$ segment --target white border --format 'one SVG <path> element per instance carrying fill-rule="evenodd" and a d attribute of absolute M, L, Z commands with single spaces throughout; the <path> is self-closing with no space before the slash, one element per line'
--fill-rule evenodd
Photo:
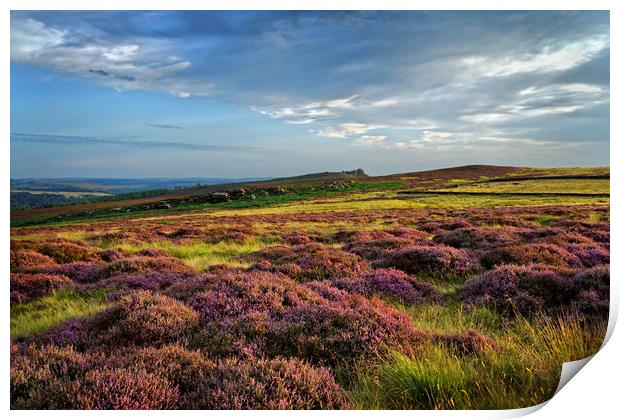
<path fill-rule="evenodd" d="M 146 10 L 191 10 L 202 9 L 225 10 L 243 9 L 252 10 L 408 10 L 611 10 L 611 115 L 616 115 L 617 74 L 619 70 L 617 52 L 618 2 L 609 0 L 566 1 L 536 0 L 506 0 L 502 1 L 476 0 L 461 1 L 455 0 L 418 0 L 414 1 L 394 0 L 369 1 L 305 0 L 291 1 L 263 0 L 259 1 L 229 0 L 225 2 L 200 2 L 188 0 L 127 0 L 113 4 L 109 1 L 99 0 L 82 1 L 68 0 L 47 1 L 41 0 L 5 0 L 1 3 L 0 28 L 2 64 L 0 68 L 1 92 L 2 97 L 0 119 L 2 146 L 0 157 L 3 174 L 2 183 L 2 254 L 3 275 L 0 294 L 8 300 L 9 284 L 9 205 L 10 155 L 9 136 L 10 82 L 10 10 Z M 609 341 L 592 359 L 583 370 L 543 407 L 531 414 L 531 418 L 611 418 L 618 407 L 617 387 L 620 362 L 618 360 L 619 349 L 618 338 L 608 334 Z M 50 419 L 63 419 L 67 416 L 107 418 L 134 418 L 167 419 L 178 414 L 163 412 L 74 412 L 68 413 L 55 411 L 41 412 L 9 412 L 9 304 L 3 311 L 2 331 L 4 346 L 0 391 L 0 399 L 3 411 L 15 418 L 27 418 L 44 416 Z M 397 419 L 422 418 L 496 418 L 515 417 L 531 413 L 534 408 L 518 410 L 498 411 L 415 411 L 295 412 L 297 418 L 314 418 L 319 417 L 342 418 L 353 416 L 363 419 L 372 419 L 379 416 Z M 237 419 L 248 416 L 258 418 L 283 419 L 291 416 L 291 412 L 254 412 L 185 412 L 181 415 L 196 418 L 213 415 L 220 419 Z M 611 147 L 610 162 L 612 167 L 611 182 L 612 197 L 617 197 L 618 175 L 615 169 L 620 152 L 615 142 L 618 137 L 618 123 L 611 118 Z M 612 240 L 612 312 L 609 322 L 615 324 L 618 310 L 618 284 L 615 272 L 618 248 Z M 611 206 L 612 220 L 617 221 L 617 212 L 615 204 Z M 615 223 L 611 223 L 612 237 L 617 237 Z"/>

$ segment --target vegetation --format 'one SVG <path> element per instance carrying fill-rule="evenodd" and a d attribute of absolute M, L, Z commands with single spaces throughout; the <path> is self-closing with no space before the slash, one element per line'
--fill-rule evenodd
<path fill-rule="evenodd" d="M 423 173 L 415 179 L 374 179 L 288 184 L 268 195 L 246 191 L 242 197 L 224 203 L 176 203 L 170 208 L 119 212 L 106 209 L 59 219 L 50 215 L 44 224 L 14 226 L 11 232 L 11 408 L 44 408 L 153 409 L 157 408 L 270 409 L 408 408 L 439 409 L 514 408 L 538 404 L 550 398 L 557 386 L 562 363 L 594 354 L 604 340 L 609 308 L 609 197 L 545 196 L 435 194 L 427 191 L 404 195 L 397 192 L 415 183 L 446 175 L 441 183 L 479 183 L 493 177 L 510 176 L 517 169 L 475 166 L 469 176 L 466 168 Z M 601 179 L 578 179 L 579 185 L 596 190 Z M 569 189 L 577 185 L 574 180 L 552 180 Z"/>

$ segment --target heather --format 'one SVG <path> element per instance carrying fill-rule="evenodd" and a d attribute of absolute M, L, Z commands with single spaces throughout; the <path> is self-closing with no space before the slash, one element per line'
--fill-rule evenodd
<path fill-rule="evenodd" d="M 10 311 L 11 315 L 11 407 L 15 409 L 435 409 L 517 408 L 538 404 L 550 398 L 556 388 L 562 362 L 591 356 L 601 346 L 609 311 L 609 205 L 591 198 L 436 195 L 423 193 L 401 194 L 390 190 L 346 192 L 334 187 L 338 194 L 283 203 L 285 193 L 215 204 L 192 204 L 191 211 L 150 210 L 151 214 L 127 214 L 14 228 L 11 233 Z"/>

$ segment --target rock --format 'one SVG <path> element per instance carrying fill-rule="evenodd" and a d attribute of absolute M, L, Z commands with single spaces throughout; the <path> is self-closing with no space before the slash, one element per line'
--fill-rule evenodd
<path fill-rule="evenodd" d="M 160 201 L 153 204 L 152 208 L 157 209 L 168 209 L 172 207 L 168 202 L 164 201 Z"/>
<path fill-rule="evenodd" d="M 238 199 L 244 197 L 246 194 L 246 190 L 242 188 L 234 190 L 233 189 L 230 193 L 230 198 L 233 199 Z"/>
<path fill-rule="evenodd" d="M 231 201 L 228 192 L 215 192 L 210 195 L 210 199 L 209 202 L 212 203 L 218 203 L 227 202 Z"/>

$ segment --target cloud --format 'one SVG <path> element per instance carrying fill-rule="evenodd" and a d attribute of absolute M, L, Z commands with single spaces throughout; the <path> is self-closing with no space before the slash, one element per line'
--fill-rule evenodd
<path fill-rule="evenodd" d="M 199 144 L 178 142 L 139 140 L 128 140 L 110 139 L 81 136 L 74 136 L 43 134 L 15 133 L 11 133 L 11 143 L 34 143 L 56 145 L 85 145 L 89 146 L 110 145 L 148 149 L 174 149 L 202 151 L 215 151 L 219 152 L 230 151 L 256 151 L 257 149 L 245 147 Z"/>
<path fill-rule="evenodd" d="M 384 125 L 375 125 L 356 122 L 347 122 L 334 127 L 327 127 L 315 133 L 320 136 L 325 137 L 344 139 L 353 136 L 357 135 L 361 135 L 373 130 L 381 129 L 387 127 Z"/>
<path fill-rule="evenodd" d="M 508 76 L 520 73 L 542 73 L 566 71 L 590 60 L 604 49 L 609 47 L 609 36 L 596 36 L 591 38 L 565 44 L 545 46 L 535 53 L 524 53 L 495 57 L 474 56 L 462 58 L 462 64 L 485 77 L 499 77 Z"/>
<path fill-rule="evenodd" d="M 560 12 L 358 12 L 116 12 L 13 12 L 11 28 L 11 62 L 36 65 L 120 90 L 137 89 L 165 92 L 180 98 L 203 97 L 259 112 L 265 117 L 298 127 L 288 127 L 288 132 L 297 130 L 304 142 L 309 131 L 315 136 L 344 140 L 333 144 L 372 147 L 386 151 L 414 149 L 427 152 L 442 150 L 495 150 L 498 138 L 511 139 L 500 144 L 520 153 L 551 141 L 608 143 L 609 101 L 609 13 L 592 11 Z M 330 147 L 324 140 L 320 147 Z"/>
<path fill-rule="evenodd" d="M 168 129 L 183 129 L 183 127 L 175 125 L 164 124 L 150 123 L 146 123 L 147 126 L 155 128 Z"/>
<path fill-rule="evenodd" d="M 132 90 L 137 89 L 163 91 L 183 98 L 191 96 L 208 96 L 213 88 L 213 84 L 175 77 L 175 75 L 191 66 L 191 62 L 167 53 L 171 47 L 167 42 L 155 39 L 142 39 L 142 45 L 132 42 L 119 44 L 97 37 L 93 34 L 68 28 L 55 28 L 33 18 L 25 18 L 18 15 L 12 16 L 11 29 L 11 62 L 22 63 L 52 68 L 57 71 L 75 74 L 90 80 L 110 86 L 117 90 Z"/>
<path fill-rule="evenodd" d="M 367 146 L 375 146 L 385 144 L 387 140 L 387 136 L 383 135 L 362 135 L 356 139 L 353 143 L 354 145 Z"/>

